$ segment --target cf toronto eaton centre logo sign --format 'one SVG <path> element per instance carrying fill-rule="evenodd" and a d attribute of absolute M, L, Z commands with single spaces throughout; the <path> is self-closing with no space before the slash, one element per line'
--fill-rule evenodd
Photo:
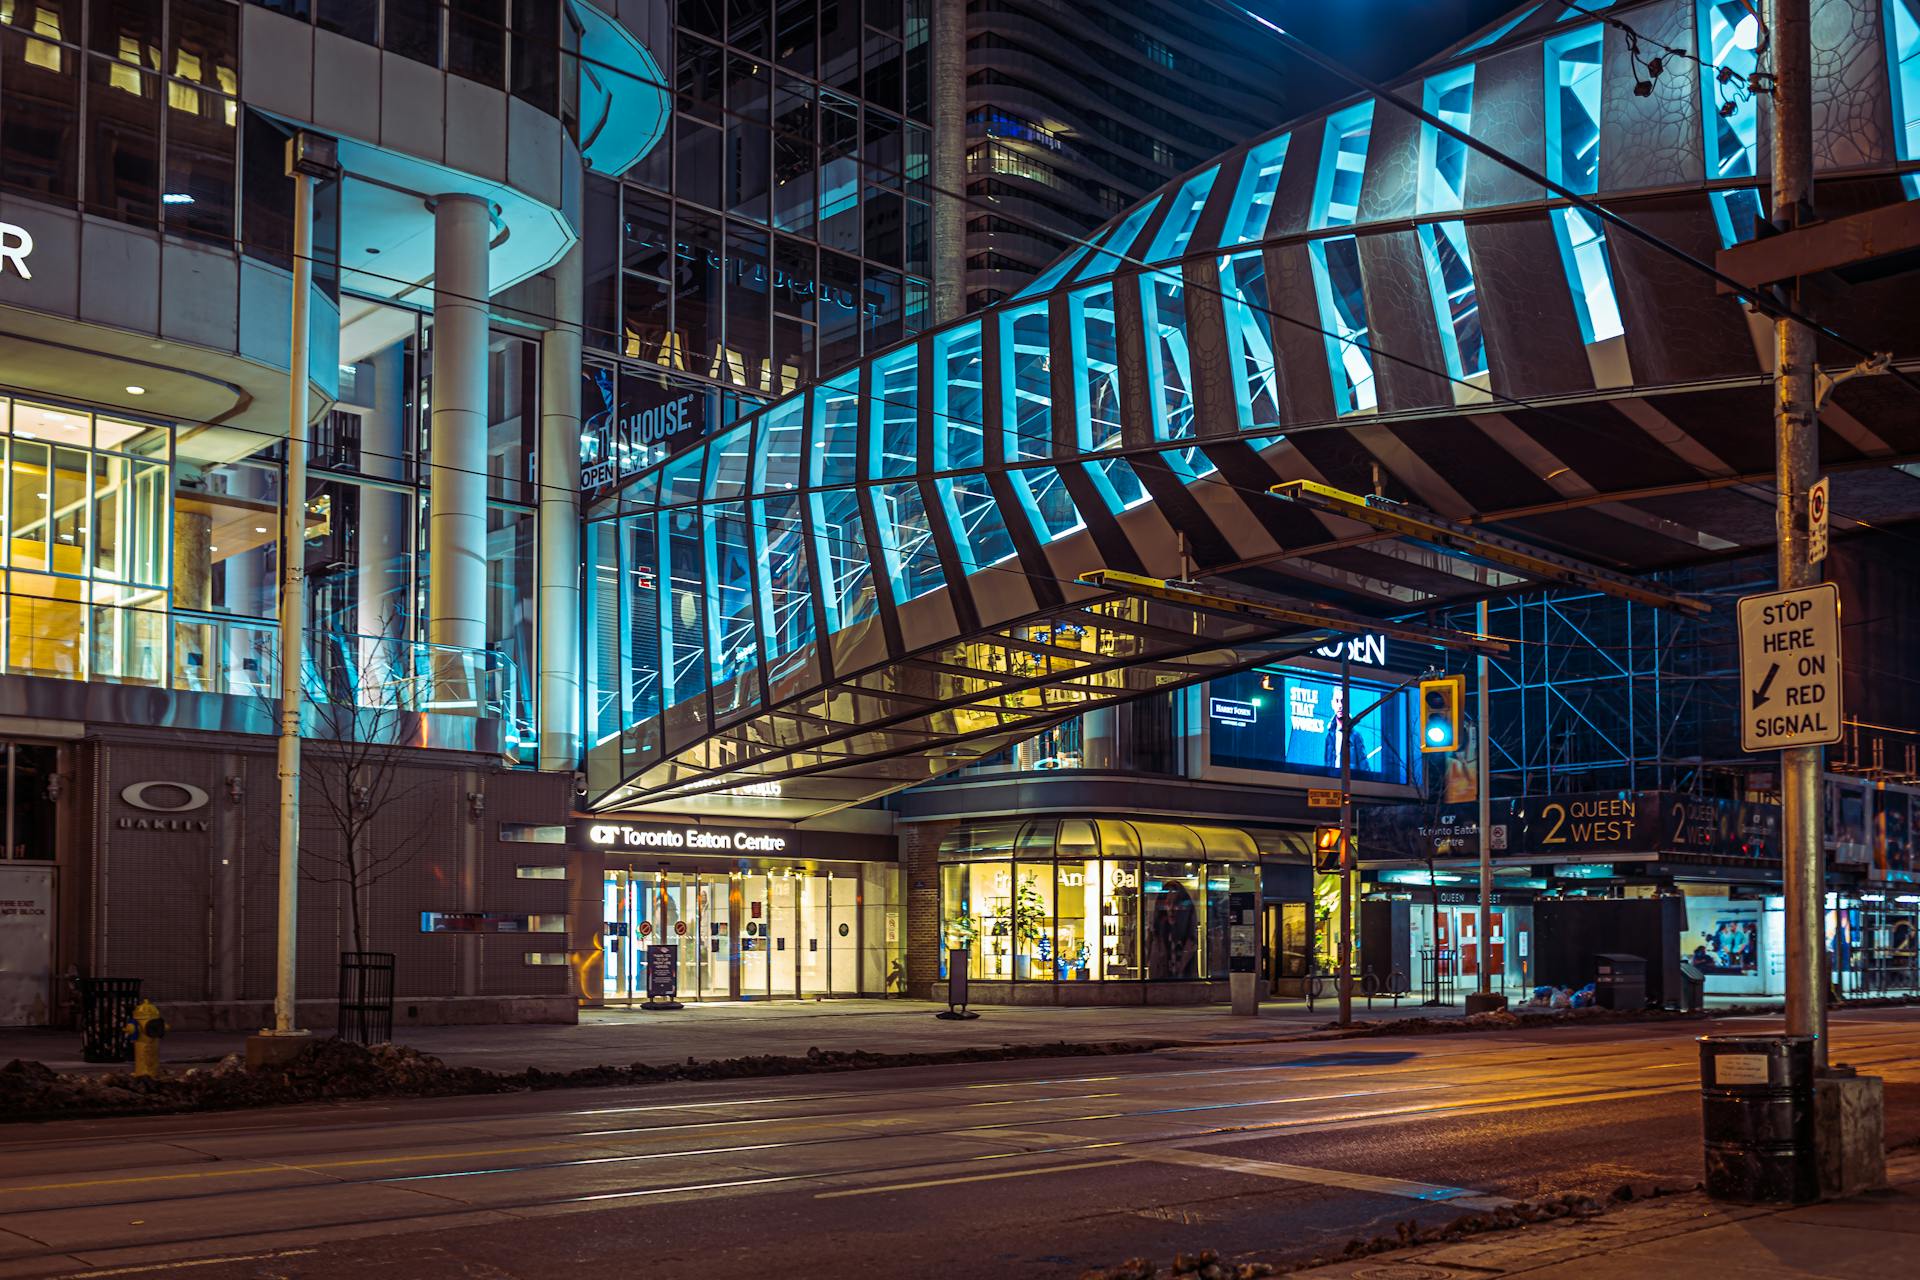
<path fill-rule="evenodd" d="M 633 849 L 717 853 L 785 853 L 790 842 L 784 835 L 736 830 L 730 831 L 670 826 L 651 827 L 627 823 L 593 823 L 586 828 L 586 839 L 591 846 L 603 849 Z"/>

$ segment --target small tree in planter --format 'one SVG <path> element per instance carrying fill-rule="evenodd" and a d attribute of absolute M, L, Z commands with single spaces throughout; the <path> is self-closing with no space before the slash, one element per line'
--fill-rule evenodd
<path fill-rule="evenodd" d="M 1047 938 L 1046 910 L 1035 880 L 1029 877 L 1020 880 L 1016 888 L 1011 921 L 1011 931 L 1016 943 L 1015 976 L 1019 978 L 1029 978 L 1031 961 L 1027 948 L 1035 946 Z"/>

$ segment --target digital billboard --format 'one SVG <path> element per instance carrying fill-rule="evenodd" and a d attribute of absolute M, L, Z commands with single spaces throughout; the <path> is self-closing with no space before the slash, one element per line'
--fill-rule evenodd
<path fill-rule="evenodd" d="M 1210 729 L 1210 761 L 1214 766 L 1267 772 L 1335 776 L 1340 772 L 1337 723 L 1343 713 L 1341 683 L 1337 677 L 1287 667 L 1242 673 L 1211 682 L 1205 699 Z M 1352 771 L 1356 779 L 1397 783 L 1408 781 L 1405 696 L 1396 696 L 1361 721 L 1354 729 Z M 1389 686 L 1355 679 L 1351 692 L 1360 711 L 1377 701 Z"/>

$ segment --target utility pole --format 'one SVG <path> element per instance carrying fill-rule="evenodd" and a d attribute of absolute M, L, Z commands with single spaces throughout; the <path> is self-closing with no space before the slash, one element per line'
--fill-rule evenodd
<path fill-rule="evenodd" d="M 333 178 L 339 173 L 335 140 L 301 130 L 287 141 L 286 170 L 294 185 L 294 227 L 289 374 L 287 460 L 279 554 L 279 626 L 280 680 L 276 770 L 279 790 L 278 845 L 277 958 L 273 1026 L 247 1042 L 249 1065 L 282 1060 L 297 1053 L 308 1033 L 296 1027 L 302 686 L 305 615 L 304 588 L 304 538 L 308 438 L 313 199 L 316 178 Z"/>
<path fill-rule="evenodd" d="M 1823 748 L 1814 745 L 1781 751 L 1785 929 L 1786 1033 L 1814 1036 L 1816 1065 L 1828 1064 L 1824 930 L 1825 884 L 1820 797 Z M 1778 587 L 1783 590 L 1812 585 L 1822 576 L 1809 559 L 1808 493 L 1819 470 L 1815 373 L 1815 335 L 1803 325 L 1783 317 L 1775 319 L 1775 395 Z M 1809 217 L 1812 193 L 1810 0 L 1770 0 L 1773 65 L 1771 220 L 1777 230 L 1793 230 Z M 1798 279 L 1781 284 L 1799 310 Z"/>
<path fill-rule="evenodd" d="M 1341 650 L 1341 705 L 1335 726 L 1339 736 L 1339 753 L 1341 770 L 1340 903 L 1339 960 L 1337 974 L 1340 1027 L 1350 1026 L 1352 1021 L 1352 980 L 1353 881 L 1354 867 L 1351 759 L 1353 729 L 1357 719 L 1352 715 L 1349 647 L 1343 639 Z"/>
<path fill-rule="evenodd" d="M 1483 998 L 1492 995 L 1491 883 L 1492 877 L 1490 834 L 1491 808 L 1489 789 L 1489 761 L 1490 749 L 1488 688 L 1490 659 L 1483 649 L 1477 658 L 1476 776 L 1479 883 L 1478 912 L 1479 955 L 1477 991 Z M 1477 605 L 1477 629 L 1483 638 L 1489 633 L 1489 605 L 1483 598 Z"/>

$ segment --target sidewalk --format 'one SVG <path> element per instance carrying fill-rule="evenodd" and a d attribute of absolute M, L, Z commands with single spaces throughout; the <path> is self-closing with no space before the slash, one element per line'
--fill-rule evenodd
<path fill-rule="evenodd" d="M 945 1004 L 910 1000 L 847 999 L 823 1001 L 692 1002 L 676 1013 L 611 1008 L 582 1010 L 578 1025 L 520 1024 L 409 1027 L 396 1020 L 394 1040 L 454 1064 L 514 1072 L 531 1066 L 550 1071 L 640 1063 L 651 1065 L 755 1055 L 804 1055 L 808 1049 L 918 1053 L 1066 1041 L 1087 1044 L 1152 1041 L 1210 1044 L 1311 1035 L 1337 1018 L 1336 1001 L 1266 1000 L 1257 1018 L 1233 1017 L 1227 1005 L 1087 1007 L 977 1006 L 978 1020 L 951 1023 L 933 1017 Z M 0 1065 L 15 1058 L 38 1061 L 59 1071 L 109 1071 L 129 1068 L 82 1062 L 78 1031 L 64 1029 L 0 1029 Z M 162 1040 L 162 1063 L 181 1067 L 211 1063 L 244 1049 L 244 1033 L 180 1031 Z M 1367 1001 L 1354 999 L 1355 1024 L 1387 1022 L 1410 1018 L 1461 1019 L 1461 1005 L 1429 1009 L 1413 998 Z"/>
<path fill-rule="evenodd" d="M 1097 1043 L 1131 1041 L 1218 1043 L 1307 1035 L 1338 1017 L 1333 1002 L 1267 1001 L 1257 1018 L 1233 1017 L 1226 1005 L 1127 1007 L 976 1006 L 977 1020 L 952 1022 L 933 1017 L 945 1004 L 927 1001 L 854 999 L 816 1002 L 690 1003 L 677 1013 L 608 1008 L 583 1010 L 578 1025 L 533 1024 L 395 1027 L 395 1041 L 455 1064 L 513 1071 L 531 1066 L 554 1071 L 605 1065 L 651 1064 L 754 1055 L 804 1055 L 808 1049 L 910 1053 L 1053 1042 Z M 67 1029 L 0 1029 L 0 1064 L 19 1057 L 65 1071 L 126 1069 L 81 1062 L 79 1032 Z M 162 1062 L 177 1066 L 209 1063 L 243 1048 L 245 1035 L 223 1031 L 169 1034 L 162 1042 Z M 1396 1011 L 1391 1000 L 1354 1002 L 1355 1023 L 1421 1016 L 1460 1017 L 1460 1006 L 1432 1010 L 1404 998 Z"/>
<path fill-rule="evenodd" d="M 1853 1199 L 1796 1207 L 1745 1207 L 1715 1203 L 1699 1192 L 1621 1206 L 1591 1219 L 1561 1219 L 1535 1226 L 1370 1256 L 1294 1273 L 1326 1280 L 1381 1280 L 1390 1277 L 1448 1280 L 1453 1277 L 1527 1276 L 1532 1280 L 1644 1280 L 1656 1277 L 1736 1276 L 1758 1280 L 1857 1280 L 1915 1274 L 1920 1250 L 1920 1153 L 1910 1149 L 1888 1156 L 1889 1188 Z"/>

